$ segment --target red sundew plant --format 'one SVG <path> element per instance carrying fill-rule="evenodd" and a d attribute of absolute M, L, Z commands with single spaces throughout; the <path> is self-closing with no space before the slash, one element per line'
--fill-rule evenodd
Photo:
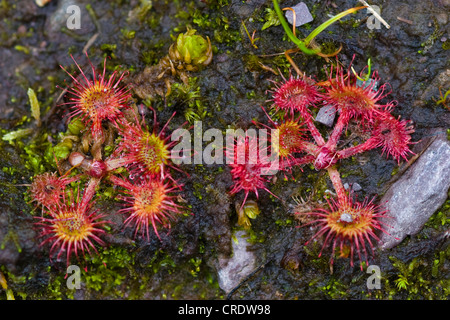
<path fill-rule="evenodd" d="M 361 78 L 349 69 L 345 72 L 343 68 L 338 66 L 334 77 L 331 69 L 325 82 L 317 82 L 305 81 L 306 77 L 284 79 L 284 83 L 278 83 L 272 91 L 275 111 L 282 111 L 293 119 L 298 114 L 304 127 L 294 126 L 292 120 L 286 119 L 280 125 L 269 118 L 271 125 L 278 130 L 280 145 L 277 151 L 280 159 L 279 170 L 289 171 L 292 167 L 311 163 L 317 171 L 326 169 L 336 192 L 336 198 L 328 202 L 329 209 L 319 209 L 301 214 L 312 217 L 319 228 L 313 239 L 324 237 L 321 253 L 328 244 L 332 246 L 332 264 L 337 247 L 343 257 L 346 248 L 350 249 L 350 262 L 352 266 L 355 251 L 361 262 L 361 252 L 368 261 L 366 242 L 373 253 L 374 246 L 372 240 L 378 240 L 375 231 L 388 232 L 379 219 L 389 215 L 374 204 L 374 199 L 361 203 L 352 200 L 344 188 L 336 164 L 341 160 L 378 147 L 399 162 L 401 158 L 407 160 L 407 156 L 410 152 L 411 134 L 415 131 L 409 121 L 397 119 L 391 114 L 395 101 L 381 102 L 387 96 L 385 84 L 377 89 L 379 78 L 377 73 Z M 243 190 L 247 193 L 259 189 L 268 190 L 266 184 L 267 180 L 260 178 L 258 165 L 254 169 L 246 163 L 238 167 L 232 166 L 232 176 L 235 182 L 232 193 Z M 337 119 L 331 132 L 325 139 L 314 122 L 312 109 L 326 106 L 334 106 Z M 338 148 L 343 129 L 348 130 L 350 121 L 355 122 L 363 133 L 364 142 L 347 148 Z M 296 148 L 290 148 L 294 142 Z"/>
<path fill-rule="evenodd" d="M 88 58 L 92 71 L 92 79 L 88 78 L 74 58 L 71 56 L 81 74 L 82 77 L 79 79 L 72 75 L 64 67 L 60 67 L 73 79 L 73 87 L 68 87 L 67 90 L 70 95 L 69 100 L 71 101 L 64 104 L 70 105 L 73 110 L 70 114 L 71 118 L 79 116 L 87 127 L 89 127 L 94 139 L 101 139 L 103 136 L 102 122 L 106 120 L 114 122 L 122 116 L 122 109 L 128 107 L 127 103 L 131 95 L 128 87 L 119 85 L 125 75 L 123 72 L 116 81 L 117 72 L 113 72 L 107 80 L 106 75 L 106 59 L 105 57 L 103 73 L 98 75 L 91 61 Z"/>
<path fill-rule="evenodd" d="M 303 214 L 315 219 L 311 223 L 319 228 L 313 239 L 324 237 L 321 253 L 327 246 L 332 245 L 332 265 L 336 249 L 343 257 L 348 248 L 352 267 L 355 255 L 368 261 L 368 248 L 373 252 L 377 232 L 388 232 L 379 219 L 388 215 L 371 201 L 357 202 L 344 189 L 336 164 L 342 160 L 377 147 L 399 162 L 410 154 L 411 135 L 414 131 L 409 122 L 395 118 L 392 114 L 394 102 L 382 103 L 386 96 L 386 84 L 377 89 L 379 78 L 376 73 L 364 81 L 355 74 L 339 66 L 329 72 L 326 81 L 318 82 L 304 75 L 296 77 L 292 75 L 273 85 L 271 103 L 275 110 L 289 116 L 278 123 L 269 118 L 270 125 L 263 127 L 274 129 L 269 138 L 244 136 L 237 137 L 232 146 L 227 145 L 225 152 L 233 183 L 230 194 L 244 193 L 241 211 L 251 192 L 258 198 L 261 189 L 276 197 L 268 187 L 276 170 L 288 171 L 295 166 L 313 163 L 315 170 L 326 170 L 336 192 L 336 199 L 327 200 L 329 209 L 319 209 Z M 175 113 L 159 131 L 156 112 L 151 108 L 154 118 L 151 130 L 136 114 L 131 122 L 128 117 L 133 103 L 129 88 L 120 84 L 125 74 L 117 78 L 116 71 L 107 79 L 105 63 L 101 74 L 97 74 L 91 62 L 92 79 L 88 78 L 75 60 L 74 61 L 82 76 L 77 78 L 66 71 L 75 83 L 66 89 L 69 94 L 70 118 L 80 118 L 87 129 L 76 146 L 65 161 L 89 180 L 80 199 L 79 194 L 73 203 L 65 201 L 73 198 L 74 192 L 65 187 L 76 178 L 59 178 L 53 174 L 37 176 L 30 190 L 33 200 L 42 205 L 43 213 L 36 225 L 40 228 L 43 244 L 50 244 L 50 258 L 55 254 L 58 261 L 65 252 L 68 265 L 72 255 L 96 250 L 96 246 L 105 244 L 100 238 L 108 221 L 93 208 L 99 187 L 104 183 L 119 187 L 125 207 L 120 211 L 128 215 L 123 226 L 134 226 L 134 237 L 139 233 L 149 242 L 152 230 L 160 240 L 159 227 L 170 229 L 172 222 L 187 211 L 177 201 L 182 185 L 178 185 L 170 173 L 170 169 L 180 170 L 171 162 L 171 151 L 178 141 L 171 141 L 171 135 L 165 132 Z M 334 106 L 337 120 L 331 132 L 325 136 L 323 128 L 315 126 L 313 109 Z M 362 143 L 343 148 L 339 143 L 344 130 L 352 129 L 350 121 L 357 123 L 364 134 Z M 267 147 L 267 143 L 276 141 L 278 145 Z M 117 169 L 123 177 L 119 179 Z M 105 160 L 101 154 L 108 154 Z"/>
<path fill-rule="evenodd" d="M 263 126 L 268 129 L 277 129 L 274 132 L 274 136 L 270 140 L 276 140 L 274 153 L 275 151 L 279 156 L 280 160 L 284 160 L 288 161 L 294 159 L 294 154 L 298 152 L 302 152 L 305 148 L 304 139 L 305 139 L 304 134 L 306 130 L 303 128 L 303 124 L 300 118 L 294 119 L 293 118 L 284 120 L 280 123 L 273 121 L 264 108 L 262 108 L 266 115 L 270 123 L 273 127 L 268 126 L 264 124 L 253 121 L 254 124 Z"/>
<path fill-rule="evenodd" d="M 267 187 L 266 184 L 271 179 L 271 173 L 274 168 L 271 167 L 272 163 L 266 153 L 266 154 L 260 152 L 259 141 L 256 137 L 238 137 L 236 142 L 230 149 L 227 145 L 226 154 L 227 162 L 231 169 L 231 173 L 234 184 L 229 194 L 235 194 L 243 190 L 245 194 L 241 209 L 244 205 L 250 192 L 254 192 L 257 198 L 259 197 L 258 189 L 264 190 L 276 197 Z"/>
<path fill-rule="evenodd" d="M 176 220 L 176 216 L 182 214 L 184 207 L 176 204 L 175 200 L 177 196 L 173 193 L 180 188 L 179 184 L 175 187 L 171 185 L 170 180 L 166 181 L 152 178 L 148 176 L 143 180 L 138 183 L 132 183 L 128 180 L 121 179 L 116 176 L 112 175 L 109 179 L 116 185 L 124 188 L 123 193 L 127 194 L 121 198 L 126 202 L 126 207 L 120 210 L 129 215 L 123 224 L 126 227 L 131 224 L 135 225 L 134 237 L 140 231 L 143 238 L 150 239 L 150 224 L 159 240 L 158 225 L 170 229 L 172 221 Z"/>
<path fill-rule="evenodd" d="M 273 101 L 276 108 L 292 115 L 296 112 L 300 112 L 302 115 L 309 112 L 308 108 L 319 101 L 318 91 L 314 81 L 312 79 L 305 76 L 301 77 L 295 77 L 292 74 L 287 81 L 283 76 L 283 83 L 275 83 L 275 89 L 273 89 Z"/>
<path fill-rule="evenodd" d="M 175 114 L 175 112 L 162 129 L 158 133 L 158 124 L 156 118 L 156 112 L 152 109 L 154 116 L 154 123 L 153 130 L 150 131 L 136 120 L 136 124 L 125 122 L 118 126 L 119 132 L 122 136 L 122 140 L 114 153 L 120 159 L 124 166 L 128 168 L 132 180 L 136 177 L 146 178 L 147 177 L 153 177 L 158 175 L 162 177 L 165 175 L 165 168 L 168 166 L 177 170 L 180 170 L 170 163 L 171 151 L 172 146 L 177 145 L 177 141 L 170 141 L 171 135 L 165 135 L 165 131 L 169 123 Z"/>
<path fill-rule="evenodd" d="M 86 198 L 86 193 L 82 202 L 78 194 L 77 198 L 75 202 L 71 200 L 67 201 L 64 196 L 62 201 L 58 201 L 54 207 L 47 207 L 46 214 L 51 218 L 43 217 L 35 217 L 40 220 L 36 224 L 40 230 L 40 237 L 45 239 L 41 242 L 41 246 L 50 244 L 50 260 L 57 250 L 56 260 L 59 261 L 62 255 L 66 254 L 67 267 L 70 263 L 70 258 L 73 253 L 78 259 L 78 253 L 81 251 L 84 257 L 86 251 L 91 254 L 90 248 L 97 252 L 95 245 L 105 246 L 104 241 L 99 237 L 106 232 L 102 227 L 110 222 L 103 219 L 105 215 L 99 214 L 99 210 L 92 210 L 93 202 Z"/>
<path fill-rule="evenodd" d="M 277 130 L 274 138 L 278 140 L 278 150 L 274 150 L 279 154 L 280 160 L 285 160 L 289 163 L 294 158 L 294 154 L 303 150 L 304 146 L 302 138 L 302 132 L 303 130 L 300 123 L 297 121 L 291 120 L 287 120 L 276 126 Z"/>
<path fill-rule="evenodd" d="M 381 208 L 373 203 L 374 199 L 368 201 L 367 198 L 361 203 L 353 200 L 351 195 L 337 201 L 335 199 L 327 200 L 329 209 L 316 209 L 315 211 L 306 213 L 296 213 L 300 215 L 306 215 L 314 218 L 314 220 L 304 225 L 305 226 L 315 224 L 319 229 L 315 235 L 304 244 L 307 245 L 316 238 L 324 237 L 322 248 L 319 254 L 319 258 L 323 251 L 328 245 L 332 245 L 332 251 L 330 260 L 330 264 L 333 265 L 336 248 L 338 248 L 341 256 L 344 256 L 348 248 L 350 252 L 350 263 L 353 268 L 355 251 L 358 256 L 361 270 L 363 270 L 361 251 L 364 253 L 364 260 L 368 267 L 368 252 L 367 247 L 369 247 L 373 255 L 374 249 L 373 240 L 380 241 L 375 232 L 377 230 L 389 234 L 385 229 L 385 225 L 379 220 L 387 215 Z"/>
<path fill-rule="evenodd" d="M 411 152 L 409 148 L 411 141 L 410 134 L 414 132 L 413 128 L 407 122 L 395 119 L 390 113 L 395 103 L 391 102 L 381 105 L 379 101 L 383 95 L 384 89 L 379 89 L 376 93 L 374 89 L 374 80 L 378 79 L 376 75 L 360 84 L 356 83 L 357 75 L 347 71 L 345 78 L 341 67 L 337 69 L 338 76 L 335 81 L 330 74 L 327 83 L 332 85 L 332 89 L 325 89 L 326 93 L 320 94 L 323 99 L 320 103 L 325 106 L 332 104 L 335 108 L 338 118 L 334 127 L 326 142 L 312 120 L 311 113 L 307 110 L 299 112 L 306 124 L 313 141 L 304 140 L 303 151 L 314 157 L 313 164 L 317 170 L 329 168 L 342 159 L 382 146 L 383 150 L 390 154 L 397 160 L 401 157 L 406 159 L 406 155 Z M 352 119 L 358 121 L 363 130 L 369 134 L 370 138 L 365 142 L 358 145 L 338 150 L 338 143 L 343 131 Z M 301 165 L 305 161 L 296 158 L 293 162 L 294 166 L 297 160 Z M 316 107 L 314 104 L 309 107 Z"/>
<path fill-rule="evenodd" d="M 32 183 L 30 187 L 30 193 L 32 198 L 32 202 L 36 202 L 36 205 L 44 207 L 55 207 L 60 200 L 63 196 L 67 185 L 76 180 L 76 177 L 59 177 L 54 173 L 49 173 L 47 172 L 42 174 L 35 176 Z"/>
<path fill-rule="evenodd" d="M 387 84 L 382 84 L 378 90 L 376 88 L 380 79 L 377 72 L 373 72 L 370 78 L 366 79 L 361 85 L 357 85 L 357 81 L 358 77 L 352 72 L 350 66 L 345 72 L 343 66 L 337 65 L 334 78 L 332 66 L 328 76 L 328 86 L 325 87 L 325 91 L 321 96 L 327 105 L 331 105 L 336 108 L 340 115 L 339 119 L 343 124 L 347 124 L 351 118 L 357 118 L 363 122 L 373 120 L 384 106 L 378 103 L 391 92 L 386 92 Z"/>
<path fill-rule="evenodd" d="M 69 155 L 61 160 L 64 166 L 71 166 L 70 172 L 78 172 L 74 177 L 58 176 L 52 173 L 46 173 L 35 176 L 29 190 L 33 202 L 42 207 L 42 215 L 36 225 L 43 239 L 41 246 L 50 245 L 50 262 L 56 254 L 57 261 L 65 254 L 68 266 L 73 255 L 78 257 L 80 252 L 85 253 L 97 252 L 96 245 L 104 246 L 105 242 L 100 238 L 106 231 L 102 228 L 109 223 L 99 211 L 93 208 L 104 184 L 111 184 L 115 187 L 120 187 L 125 196 L 121 196 L 128 206 L 120 211 L 130 214 L 125 221 L 125 226 L 135 224 L 135 236 L 139 230 L 148 241 L 150 237 L 150 224 L 159 239 L 158 226 L 169 228 L 178 215 L 185 212 L 184 207 L 177 204 L 180 195 L 174 192 L 181 191 L 183 186 L 176 183 L 170 173 L 170 169 L 180 170 L 171 161 L 171 149 L 178 141 L 171 141 L 171 135 L 166 135 L 166 129 L 175 112 L 160 131 L 158 127 L 156 112 L 151 108 L 154 114 L 152 130 L 148 130 L 145 120 L 139 121 L 137 115 L 133 113 L 134 103 L 129 87 L 121 84 L 125 74 L 118 76 L 116 71 L 107 78 L 105 58 L 102 73 L 97 73 L 92 63 L 88 58 L 92 73 L 92 79 L 86 74 L 72 56 L 80 73 L 80 77 L 70 74 L 64 67 L 60 66 L 73 79 L 73 85 L 66 88 L 68 101 L 59 106 L 69 105 L 71 109 L 70 118 L 78 118 L 83 122 L 84 128 L 77 133 L 70 131 L 72 143 Z M 77 191 L 67 185 L 79 179 L 88 179 L 80 196 L 80 184 Z M 120 172 L 125 178 L 121 179 L 114 176 Z M 128 119 L 134 116 L 133 122 Z"/>
<path fill-rule="evenodd" d="M 396 118 L 386 111 L 381 116 L 377 118 L 374 124 L 373 133 L 374 138 L 378 146 L 382 147 L 383 154 L 385 153 L 393 157 L 399 163 L 401 158 L 408 162 L 407 156 L 411 151 L 408 146 L 412 144 L 410 135 L 415 131 L 410 121 L 402 120 Z"/>

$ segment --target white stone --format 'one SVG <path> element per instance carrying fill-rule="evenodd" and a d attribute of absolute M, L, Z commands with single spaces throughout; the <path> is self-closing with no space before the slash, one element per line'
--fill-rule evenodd
<path fill-rule="evenodd" d="M 384 219 L 381 221 L 393 227 L 386 230 L 392 235 L 381 234 L 381 249 L 389 249 L 400 243 L 406 236 L 418 233 L 435 211 L 441 207 L 447 198 L 447 194 L 450 187 L 450 143 L 447 139 L 447 134 L 445 129 L 441 129 L 431 134 L 437 137 L 412 166 L 404 173 L 402 177 L 391 186 L 380 201 L 383 208 L 388 210 L 388 213 L 391 219 Z"/>
<path fill-rule="evenodd" d="M 239 230 L 235 232 L 232 242 L 232 256 L 225 258 L 219 258 L 218 279 L 219 285 L 225 292 L 229 293 L 234 288 L 252 272 L 256 269 L 256 257 L 253 252 L 248 250 L 251 245 L 247 239 L 248 235 L 246 231 Z"/>

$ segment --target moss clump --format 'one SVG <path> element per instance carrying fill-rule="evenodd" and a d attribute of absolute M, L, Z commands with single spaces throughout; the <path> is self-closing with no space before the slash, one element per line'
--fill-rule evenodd
<path fill-rule="evenodd" d="M 444 268 L 444 262 L 450 255 L 450 250 L 448 249 L 439 254 L 439 258 L 434 260 L 432 266 L 422 257 L 417 257 L 407 264 L 394 256 L 389 257 L 393 265 L 398 270 L 395 274 L 389 277 L 386 283 L 387 290 L 389 294 L 389 298 L 414 299 L 447 299 L 450 292 L 450 279 L 440 279 L 437 283 L 431 279 L 436 277 L 440 268 Z"/>
<path fill-rule="evenodd" d="M 447 39 L 446 41 L 442 43 L 442 49 L 447 50 L 449 50 L 450 48 L 450 39 Z"/>
<path fill-rule="evenodd" d="M 424 228 L 430 227 L 437 230 L 441 230 L 443 226 L 450 224 L 450 200 L 447 200 L 443 205 L 436 213 L 432 215 L 425 225 Z"/>
<path fill-rule="evenodd" d="M 100 249 L 98 255 L 91 255 L 89 260 L 82 262 L 85 266 L 80 266 L 80 279 L 81 291 L 85 299 L 95 299 L 100 297 L 117 298 L 124 298 L 124 294 L 134 294 L 133 288 L 125 284 L 125 280 L 129 283 L 139 278 L 134 270 L 134 252 L 122 247 L 110 247 L 108 248 Z M 43 294 L 50 299 L 73 299 L 77 289 L 69 289 L 67 275 L 63 272 L 52 271 L 49 266 L 50 276 L 46 290 Z"/>

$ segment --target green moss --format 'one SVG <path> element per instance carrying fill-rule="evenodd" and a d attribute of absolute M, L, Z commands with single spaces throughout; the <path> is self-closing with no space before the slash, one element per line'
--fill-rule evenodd
<path fill-rule="evenodd" d="M 330 277 L 327 283 L 322 286 L 317 286 L 317 290 L 321 291 L 327 298 L 336 299 L 343 299 L 347 297 L 348 295 L 348 287 L 340 281 L 334 277 Z"/>
<path fill-rule="evenodd" d="M 176 267 L 176 265 L 172 257 L 165 252 L 164 250 L 160 249 L 156 251 L 155 251 L 153 256 L 150 260 L 147 266 L 155 274 L 159 272 L 160 272 L 162 268 L 163 270 L 170 274 L 174 272 Z"/>
<path fill-rule="evenodd" d="M 189 263 L 193 266 L 190 268 L 190 272 L 193 277 L 197 277 L 200 271 L 200 267 L 202 262 L 202 260 L 200 257 L 190 258 Z"/>
<path fill-rule="evenodd" d="M 3 250 L 4 250 L 6 243 L 10 241 L 13 242 L 16 248 L 19 253 L 22 252 L 22 249 L 20 244 L 19 237 L 17 233 L 14 229 L 10 228 L 9 228 L 7 233 L 2 240 L 0 244 L 0 249 Z"/>
<path fill-rule="evenodd" d="M 71 299 L 73 299 L 73 292 L 63 293 L 62 288 L 64 288 L 66 284 L 62 276 L 58 276 L 53 279 L 49 283 L 47 287 L 47 293 L 51 300 L 61 300 L 66 298 Z"/>
<path fill-rule="evenodd" d="M 434 23 L 434 30 L 432 34 L 423 42 L 419 45 L 424 48 L 418 51 L 419 54 L 425 54 L 429 51 L 436 41 L 438 39 L 444 34 L 444 33 L 445 32 L 440 30 L 439 25 L 436 19 L 436 18 L 433 19 Z"/>
<path fill-rule="evenodd" d="M 203 195 L 202 191 L 205 189 L 204 184 L 196 182 L 194 182 L 193 187 L 194 187 L 194 191 L 193 192 L 194 196 L 201 200 L 203 199 Z"/>
<path fill-rule="evenodd" d="M 450 39 L 447 39 L 446 41 L 442 43 L 442 49 L 447 50 L 449 50 L 450 48 Z"/>
<path fill-rule="evenodd" d="M 112 247 L 100 249 L 98 255 L 92 255 L 88 265 L 86 269 L 82 269 L 81 274 L 81 281 L 88 291 L 95 291 L 99 293 L 104 297 L 123 297 L 125 291 L 122 285 L 126 279 L 132 280 L 137 278 L 137 275 L 134 270 L 135 253 L 126 248 L 110 246 Z"/>
<path fill-rule="evenodd" d="M 229 5 L 230 4 L 230 0 L 207 0 L 205 1 L 210 8 L 214 10 L 217 10 L 225 7 Z"/>
<path fill-rule="evenodd" d="M 184 114 L 187 121 L 192 124 L 196 121 L 202 120 L 209 114 L 204 102 L 204 99 L 201 94 L 201 88 L 198 82 L 198 77 L 189 77 L 188 84 L 180 83 L 174 83 L 172 86 L 172 92 L 168 99 L 167 105 L 172 106 L 176 104 L 181 104 L 185 106 Z"/>
<path fill-rule="evenodd" d="M 335 53 L 338 49 L 338 48 L 334 42 L 330 41 L 325 41 L 321 43 L 321 52 L 324 54 L 330 54 Z"/>
<path fill-rule="evenodd" d="M 277 26 L 281 24 L 281 23 L 275 11 L 271 8 L 265 8 L 265 11 L 266 13 L 264 17 L 265 22 L 262 27 L 261 29 L 262 31 L 272 26 Z"/>
<path fill-rule="evenodd" d="M 229 18 L 223 14 L 223 10 L 218 10 L 221 8 L 228 5 L 228 1 L 220 1 L 209 4 L 212 7 L 218 8 L 216 10 L 212 10 L 207 13 L 203 10 L 198 9 L 196 4 L 193 0 L 184 4 L 181 8 L 179 4 L 175 4 L 179 9 L 176 14 L 177 19 L 179 26 L 174 29 L 174 32 L 179 33 L 186 28 L 186 25 L 195 25 L 197 29 L 213 30 L 214 38 L 218 43 L 231 44 L 242 39 L 239 30 L 231 27 L 235 25 L 235 21 L 229 21 Z"/>
<path fill-rule="evenodd" d="M 220 30 L 216 29 L 215 31 L 214 29 L 214 39 L 219 43 L 223 43 L 231 45 L 234 42 L 243 40 L 242 39 L 240 33 L 236 30 Z"/>
<path fill-rule="evenodd" d="M 8 270 L 4 265 L 0 265 L 0 276 L 1 280 L 0 291 L 0 300 L 4 300 L 5 298 L 8 300 L 14 300 L 19 297 L 24 300 L 27 298 L 28 294 L 21 290 L 16 290 L 25 284 L 27 280 L 28 280 L 34 275 L 30 274 L 28 278 L 24 276 L 17 276 L 13 273 Z M 1 289 L 6 289 L 5 296 L 3 296 L 3 290 Z M 6 284 L 7 288 L 2 287 Z"/>
<path fill-rule="evenodd" d="M 443 226 L 450 224 L 450 200 L 447 199 L 447 200 L 440 209 L 435 212 L 430 218 L 427 222 L 424 227 L 430 227 L 437 230 L 441 230 Z"/>
<path fill-rule="evenodd" d="M 27 135 L 23 136 L 14 136 L 14 139 L 10 139 L 9 141 L 15 148 L 19 155 L 24 161 L 25 168 L 26 168 L 37 174 L 45 172 L 48 169 L 54 166 L 54 162 L 52 152 L 52 144 L 48 140 L 48 134 L 43 134 L 39 136 L 27 143 L 24 143 L 21 139 L 32 133 L 30 131 Z M 6 140 L 5 137 L 11 137 L 10 133 L 3 136 L 4 140 Z"/>
<path fill-rule="evenodd" d="M 130 40 L 135 38 L 136 32 L 137 31 L 133 30 L 126 28 L 125 28 L 120 29 L 120 30 L 122 34 L 124 39 L 126 40 Z"/>
<path fill-rule="evenodd" d="M 432 279 L 435 278 L 444 272 L 444 262 L 449 258 L 450 250 L 448 247 L 446 250 L 435 254 L 435 258 L 430 266 L 426 258 L 422 256 L 414 258 L 411 262 L 407 263 L 394 256 L 389 257 L 397 271 L 396 273 L 388 278 L 387 286 L 390 297 L 401 297 L 409 299 L 447 299 L 449 290 L 449 279 L 442 278 L 437 283 L 433 283 Z"/>
<path fill-rule="evenodd" d="M 290 71 L 292 66 L 291 65 L 288 61 L 284 55 L 279 55 L 275 57 L 274 57 L 272 61 L 276 68 L 280 69 L 281 73 L 285 75 L 288 75 Z"/>

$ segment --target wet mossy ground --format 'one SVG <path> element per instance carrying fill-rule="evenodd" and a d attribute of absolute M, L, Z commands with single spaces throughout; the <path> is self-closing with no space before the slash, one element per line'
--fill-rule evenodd
<path fill-rule="evenodd" d="M 98 34 L 87 50 L 94 65 L 101 67 L 104 57 L 108 57 L 107 70 L 129 71 L 129 80 L 147 66 L 156 64 L 165 55 L 177 35 L 189 26 L 210 39 L 214 48 L 213 62 L 199 72 L 193 73 L 196 93 L 186 100 L 186 94 L 174 88 L 173 95 L 150 102 L 158 111 L 158 121 L 164 124 L 175 110 L 177 115 L 170 124 L 169 131 L 179 128 L 189 114 L 194 118 L 202 120 L 203 128 L 250 128 L 252 120 L 268 123 L 260 105 L 267 106 L 268 90 L 273 86 L 269 80 L 280 81 L 273 71 L 288 76 L 291 66 L 281 53 L 293 47 L 279 25 L 261 30 L 270 17 L 268 8 L 272 8 L 272 1 L 257 0 L 153 1 L 150 10 L 142 6 L 145 1 L 96 1 L 89 6 L 87 1 L 76 1 L 82 9 L 81 30 L 68 30 L 58 11 L 58 1 L 54 0 L 43 8 L 38 8 L 33 1 L 1 1 L 0 5 L 0 124 L 2 135 L 21 128 L 34 127 L 27 95 L 28 88 L 33 88 L 41 105 L 43 125 L 33 134 L 11 142 L 1 140 L 0 178 L 0 269 L 17 299 L 225 299 L 228 294 L 218 287 L 217 258 L 231 254 L 232 233 L 237 228 L 235 202 L 242 200 L 242 195 L 230 196 L 231 178 L 225 165 L 182 165 L 187 174 L 173 173 L 185 186 L 182 196 L 194 214 L 181 217 L 168 234 L 161 232 L 161 242 L 155 235 L 148 241 L 134 237 L 130 230 L 122 230 L 123 215 L 117 213 L 121 206 L 113 201 L 114 191 L 104 187 L 99 190 L 97 204 L 114 223 L 106 237 L 109 246 L 95 255 L 75 263 L 81 266 L 81 290 L 67 289 L 65 263 L 49 262 L 48 249 L 39 247 L 33 216 L 41 213 L 32 211 L 26 186 L 37 173 L 57 170 L 48 149 L 58 141 L 58 133 L 66 131 L 66 114 L 54 106 L 58 98 L 69 79 L 59 65 L 75 70 L 70 54 L 87 66 L 82 51 L 94 35 Z M 327 253 L 319 259 L 320 242 L 304 248 L 303 243 L 312 236 L 312 229 L 300 228 L 292 209 L 296 204 L 292 196 L 310 197 L 310 201 L 323 201 L 323 197 L 332 186 L 326 174 L 307 167 L 293 171 L 288 180 L 280 173 L 269 187 L 279 200 L 262 191 L 258 200 L 261 213 L 252 223 L 250 238 L 261 267 L 228 298 L 238 299 L 449 299 L 449 242 L 435 240 L 449 228 L 450 206 L 448 200 L 432 217 L 419 234 L 388 251 L 377 251 L 371 263 L 379 266 L 382 273 L 381 289 L 367 290 L 367 273 L 349 265 L 348 259 L 337 259 L 331 271 Z M 399 102 L 394 114 L 415 121 L 414 141 L 421 140 L 428 128 L 450 126 L 449 110 L 442 104 L 437 105 L 440 86 L 445 91 L 450 88 L 448 77 L 448 12 L 450 2 L 442 0 L 428 4 L 410 0 L 393 2 L 381 1 L 382 15 L 392 28 L 369 29 L 366 24 L 368 15 L 361 11 L 333 25 L 320 35 L 317 41 L 332 49 L 343 45 L 338 59 L 347 66 L 354 57 L 355 70 L 361 70 L 369 58 L 383 81 L 392 84 L 391 98 Z M 398 168 L 397 163 L 375 150 L 341 163 L 339 167 L 344 182 L 361 184 L 360 198 L 382 195 L 384 188 Z M 327 6 L 321 2 L 305 1 L 316 19 L 297 31 L 305 36 L 315 27 L 344 8 L 350 8 L 355 2 L 335 0 Z M 324 79 L 326 60 L 316 56 L 306 56 L 300 53 L 292 56 L 299 68 L 318 79 Z M 256 30 L 254 47 L 246 34 L 243 22 L 250 34 Z M 281 1 L 282 7 L 294 5 L 294 1 Z M 0 299 L 6 299 L 6 293 L 0 290 Z M 409 20 L 412 24 L 400 21 L 397 16 Z M 319 127 L 324 134 L 330 129 Z"/>

